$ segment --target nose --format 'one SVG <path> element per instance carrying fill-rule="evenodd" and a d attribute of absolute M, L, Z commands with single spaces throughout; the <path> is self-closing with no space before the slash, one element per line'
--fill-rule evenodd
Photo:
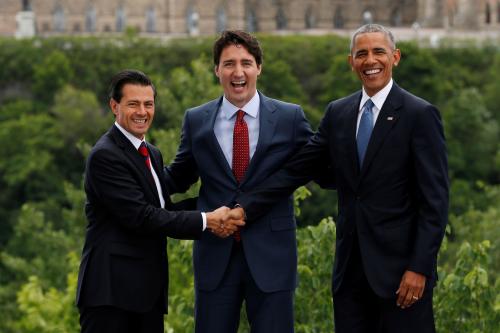
<path fill-rule="evenodd" d="M 243 76 L 243 68 L 240 64 L 236 64 L 235 68 L 234 69 L 234 73 L 233 71 L 234 76 L 238 77 Z"/>
<path fill-rule="evenodd" d="M 373 53 L 372 52 L 368 52 L 366 60 L 366 63 L 371 63 L 369 64 L 376 62 L 375 59 L 375 57 Z"/>
<path fill-rule="evenodd" d="M 146 114 L 146 108 L 144 104 L 139 104 L 139 107 L 137 108 L 137 112 L 139 115 L 143 115 Z"/>

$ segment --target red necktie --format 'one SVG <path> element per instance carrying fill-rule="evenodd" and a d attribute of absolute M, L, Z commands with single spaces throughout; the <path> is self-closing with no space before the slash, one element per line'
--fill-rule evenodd
<path fill-rule="evenodd" d="M 149 153 L 145 143 L 143 141 L 138 149 L 139 153 L 144 157 L 145 163 L 149 170 L 151 170 L 151 163 Z"/>
<path fill-rule="evenodd" d="M 233 173 L 238 183 L 242 181 L 249 164 L 249 143 L 248 128 L 246 123 L 243 118 L 244 118 L 245 113 L 242 109 L 237 112 L 237 117 L 235 122 L 233 134 L 233 154 L 232 167 Z M 241 239 L 240 233 L 238 229 L 234 234 L 234 238 L 238 243 Z"/>

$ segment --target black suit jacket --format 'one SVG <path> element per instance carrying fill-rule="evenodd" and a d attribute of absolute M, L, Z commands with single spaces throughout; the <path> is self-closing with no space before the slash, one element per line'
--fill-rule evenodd
<path fill-rule="evenodd" d="M 339 215 L 336 222 L 337 234 L 333 284 L 334 293 L 340 287 L 350 253 L 354 234 L 357 233 L 365 273 L 372 288 L 381 297 L 394 298 L 404 271 L 409 270 L 424 274 L 428 277 L 428 286 L 433 286 L 436 276 L 436 260 L 447 222 L 448 196 L 447 158 L 444 135 L 439 112 L 434 106 L 402 89 L 394 84 L 378 116 L 366 153 L 363 167 L 359 170 L 356 143 L 356 125 L 361 95 L 361 91 L 347 97 L 331 102 L 328 106 L 317 133 L 312 138 L 286 165 L 284 169 L 264 183 L 259 189 L 240 196 L 238 202 L 245 208 L 248 219 L 256 218 L 279 196 L 310 180 L 321 169 L 329 168 L 338 192 Z"/>
<path fill-rule="evenodd" d="M 166 311 L 168 284 L 168 267 L 166 247 L 166 236 L 183 239 L 200 238 L 202 231 L 202 220 L 201 213 L 197 211 L 173 211 L 177 208 L 170 202 L 165 183 L 160 179 L 165 201 L 165 209 L 160 208 L 160 201 L 154 181 L 141 156 L 132 144 L 114 125 L 94 146 L 87 160 L 85 175 L 85 189 L 87 197 L 86 212 L 88 223 L 78 279 L 77 296 L 78 307 L 109 305 L 135 312 L 145 312 L 151 309 L 159 299 L 164 300 L 164 310 Z M 156 147 L 148 145 L 152 165 L 159 176 L 163 166 L 162 156 Z"/>

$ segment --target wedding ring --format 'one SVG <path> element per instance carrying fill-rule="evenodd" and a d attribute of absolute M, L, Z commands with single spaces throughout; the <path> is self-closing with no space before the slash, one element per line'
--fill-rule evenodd
<path fill-rule="evenodd" d="M 416 300 L 420 299 L 418 297 L 413 295 L 412 298 L 412 299 Z"/>

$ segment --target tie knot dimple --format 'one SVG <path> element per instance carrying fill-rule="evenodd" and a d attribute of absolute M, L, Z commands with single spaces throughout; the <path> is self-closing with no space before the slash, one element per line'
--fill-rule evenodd
<path fill-rule="evenodd" d="M 237 119 L 235 119 L 239 122 L 241 122 L 242 121 L 244 116 L 245 116 L 245 111 L 241 110 L 238 110 L 237 113 Z"/>
<path fill-rule="evenodd" d="M 369 112 L 371 112 L 374 105 L 373 101 L 370 99 L 369 99 L 365 102 L 364 107 L 364 111 Z"/>

